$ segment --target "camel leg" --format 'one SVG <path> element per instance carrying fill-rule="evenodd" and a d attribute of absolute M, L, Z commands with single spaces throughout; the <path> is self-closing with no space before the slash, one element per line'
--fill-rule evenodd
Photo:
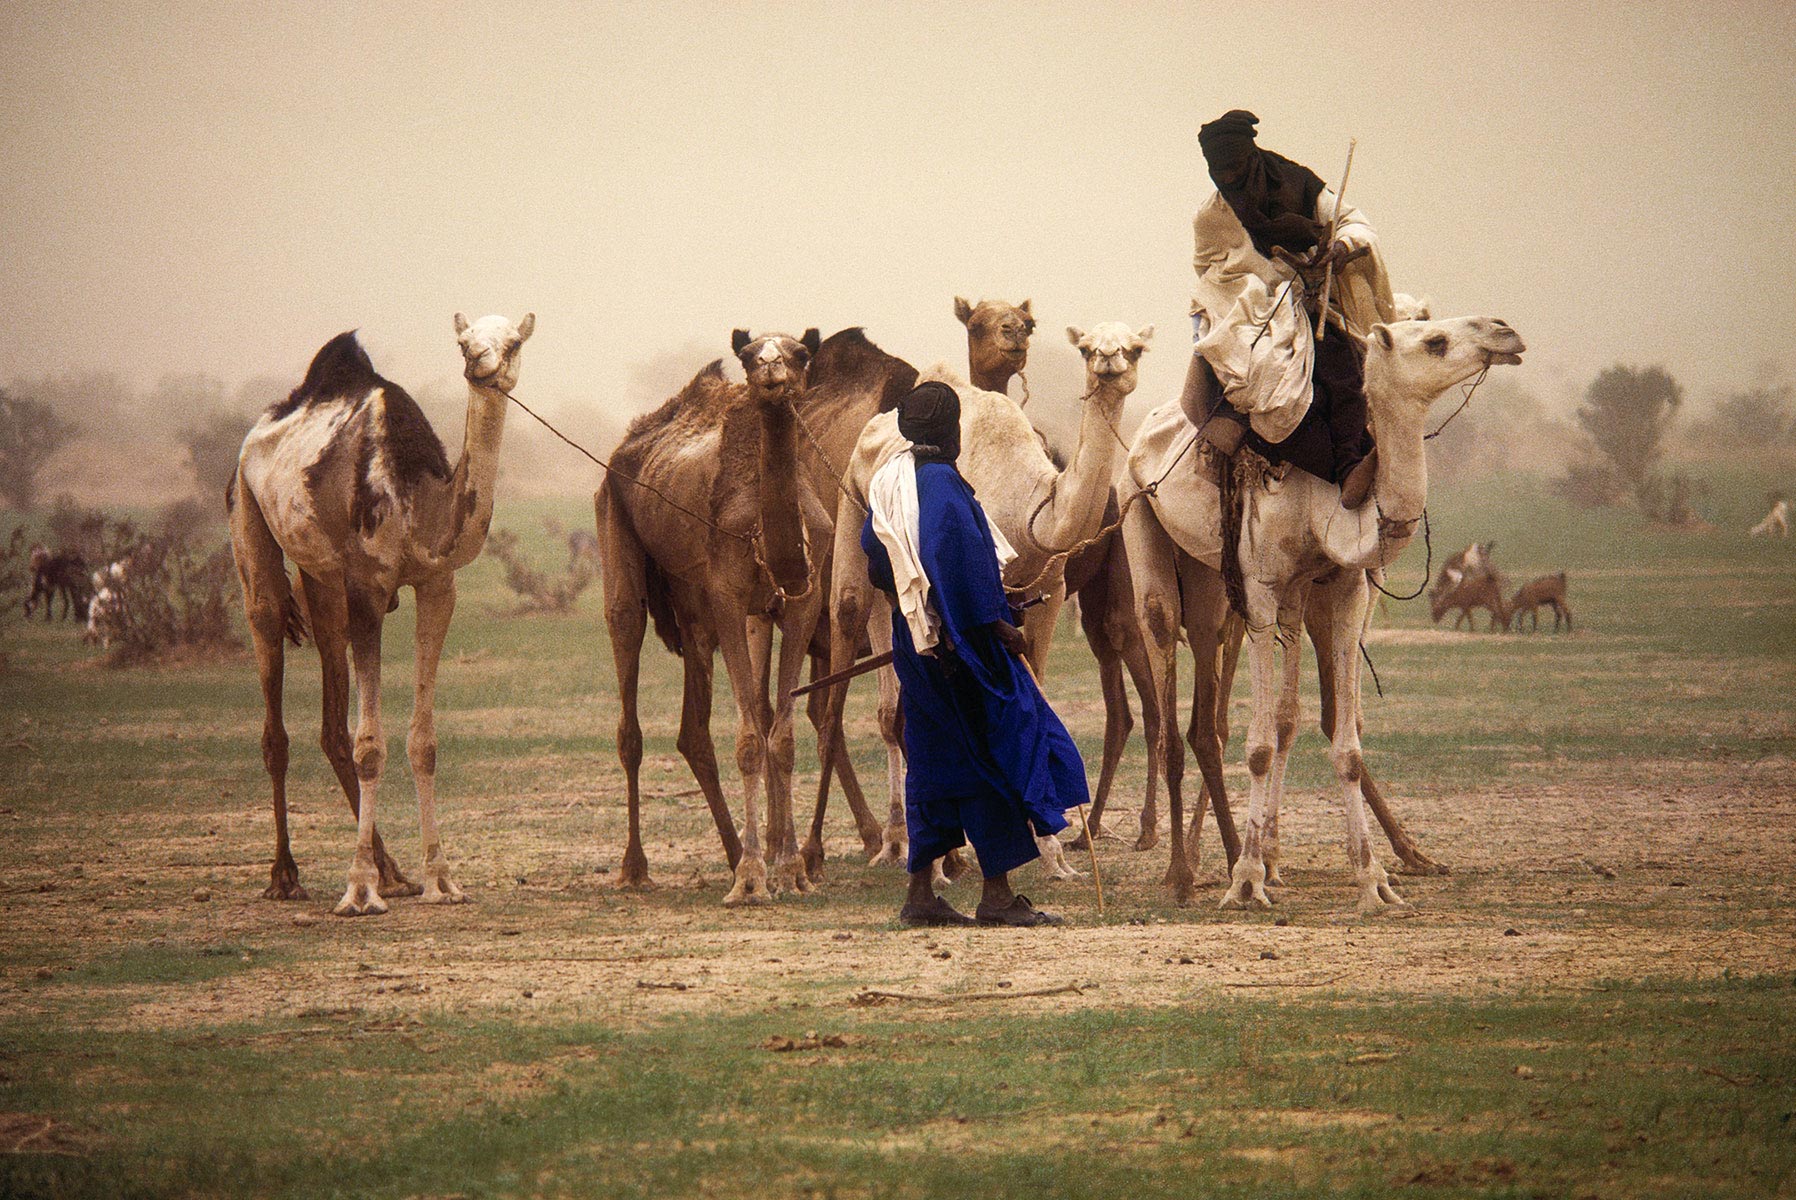
<path fill-rule="evenodd" d="M 357 846 L 349 869 L 346 892 L 334 911 L 338 916 L 379 915 L 389 910 L 379 891 L 380 873 L 374 850 L 375 817 L 380 779 L 387 751 L 381 719 L 380 676 L 380 639 L 386 604 L 384 599 L 353 592 L 347 596 L 348 636 L 355 670 L 359 717 L 354 739 L 353 762 L 360 793 Z"/>
<path fill-rule="evenodd" d="M 608 490 L 602 487 L 595 495 L 596 518 L 604 556 L 601 563 L 606 622 L 617 679 L 620 710 L 616 735 L 617 750 L 626 778 L 627 836 L 617 883 L 622 888 L 652 887 L 640 835 L 640 768 L 644 744 L 637 710 L 641 652 L 647 624 L 644 551 L 630 526 L 612 515 Z M 692 655 L 689 649 L 685 659 L 690 664 Z"/>
<path fill-rule="evenodd" d="M 752 644 L 748 614 L 737 609 L 718 613 L 715 629 L 738 708 L 736 759 L 743 790 L 742 850 L 735 869 L 734 884 L 722 902 L 728 907 L 768 903 L 770 898 L 758 806 L 764 786 L 768 730 L 762 718 L 766 699 L 756 694 L 755 648 Z"/>
<path fill-rule="evenodd" d="M 676 743 L 698 783 L 719 835 L 728 866 L 733 873 L 740 863 L 742 852 L 740 836 L 723 793 L 710 726 L 714 693 L 714 660 L 717 639 L 705 620 L 690 615 L 681 617 L 684 679 L 681 722 Z"/>
<path fill-rule="evenodd" d="M 1358 639 L 1365 626 L 1369 592 L 1362 572 L 1341 572 L 1335 579 L 1321 586 L 1330 620 L 1332 655 L 1335 672 L 1335 726 L 1332 755 L 1346 810 L 1348 859 L 1359 891 L 1359 910 L 1363 913 L 1383 911 L 1387 905 L 1402 906 L 1406 903 L 1393 889 L 1373 850 L 1362 789 L 1363 763 L 1360 734 Z"/>
<path fill-rule="evenodd" d="M 1230 734 L 1230 705 L 1245 632 L 1245 625 L 1240 616 L 1227 607 L 1225 593 L 1222 603 L 1223 618 L 1216 687 L 1215 736 L 1221 754 L 1225 756 Z M 1231 812 L 1224 828 L 1218 829 L 1223 841 L 1229 868 L 1239 856 L 1240 844 Z M 1192 818 L 1192 838 L 1200 830 L 1204 808 L 1202 804 L 1195 806 Z M 1206 784 L 1203 800 L 1210 801 L 1209 789 Z M 1224 810 L 1228 809 L 1225 790 L 1224 795 Z"/>
<path fill-rule="evenodd" d="M 905 814 L 904 788 L 903 725 L 899 686 L 895 670 L 888 665 L 877 672 L 879 684 L 878 723 L 887 752 L 888 818 L 882 834 L 881 848 L 869 862 L 873 865 L 891 863 L 904 867 L 908 858 L 908 833 Z M 870 641 L 876 655 L 890 650 L 893 635 L 890 626 L 876 619 L 870 625 Z"/>
<path fill-rule="evenodd" d="M 807 716 L 817 736 L 820 767 L 817 798 L 810 834 L 801 850 L 807 875 L 814 882 L 822 879 L 824 859 L 822 829 L 832 775 L 838 777 L 869 857 L 877 852 L 881 841 L 880 827 L 869 809 L 851 757 L 846 752 L 841 730 L 840 704 L 846 699 L 846 685 L 837 688 L 814 691 L 807 696 Z M 813 655 L 811 661 L 811 678 L 815 680 L 828 672 L 828 659 Z"/>
<path fill-rule="evenodd" d="M 1090 838 L 1103 838 L 1102 815 L 1134 723 L 1124 682 L 1122 658 L 1106 627 L 1107 591 L 1101 585 L 1087 588 L 1080 596 L 1079 614 L 1083 633 L 1097 663 L 1105 715 L 1104 740 L 1099 778 L 1085 829 L 1068 846 L 1075 850 L 1087 849 Z"/>
<path fill-rule="evenodd" d="M 1153 516 L 1150 504 L 1130 504 L 1122 525 L 1139 625 L 1146 654 L 1155 706 L 1149 739 L 1150 752 L 1160 755 L 1171 823 L 1172 847 L 1164 883 L 1177 903 L 1189 901 L 1195 880 L 1186 852 L 1182 791 L 1183 745 L 1178 736 L 1176 694 L 1177 639 L 1181 610 L 1174 545 Z M 1144 811 L 1138 849 L 1149 849 L 1156 840 L 1152 814 Z"/>
<path fill-rule="evenodd" d="M 850 666 L 861 634 L 869 628 L 869 612 L 873 591 L 860 545 L 858 509 L 850 508 L 847 496 L 838 505 L 835 545 L 831 562 L 831 589 L 829 634 L 831 673 Z M 822 830 L 828 795 L 829 765 L 839 762 L 846 769 L 851 757 L 846 746 L 843 716 L 849 685 L 846 681 L 827 689 L 824 725 L 819 728 L 820 758 L 824 761 L 810 833 L 803 851 L 807 869 L 813 878 L 820 877 L 823 860 Z M 883 832 L 858 787 L 848 788 L 844 773 L 844 789 L 870 862 L 878 858 L 883 849 Z"/>
<path fill-rule="evenodd" d="M 1302 655 L 1297 633 L 1293 630 L 1282 648 L 1280 690 L 1274 713 L 1274 754 L 1267 791 L 1267 803 L 1261 845 L 1261 855 L 1265 868 L 1265 883 L 1268 887 L 1284 885 L 1278 862 L 1278 822 L 1291 747 L 1294 742 L 1300 707 L 1299 684 Z"/>
<path fill-rule="evenodd" d="M 436 673 L 456 603 L 456 582 L 451 572 L 414 588 L 417 616 L 414 704 L 407 746 L 419 807 L 420 833 L 424 849 L 422 902 L 427 903 L 463 903 L 468 897 L 450 878 L 438 831 L 435 804 L 437 741 L 434 725 L 434 704 Z"/>
<path fill-rule="evenodd" d="M 1414 841 L 1386 802 L 1362 758 L 1361 786 L 1367 803 L 1407 874 L 1424 875 L 1448 874 L 1448 868 L 1427 855 Z M 1335 722 L 1335 675 L 1331 625 L 1325 609 L 1313 595 L 1305 610 L 1305 623 L 1315 652 L 1320 700 L 1320 727 L 1323 735 L 1332 745 Z"/>
<path fill-rule="evenodd" d="M 321 661 L 322 720 L 321 745 L 357 822 L 359 844 L 362 821 L 362 784 L 358 776 L 352 737 L 348 725 L 349 696 L 348 639 L 349 616 L 348 599 L 341 580 L 320 580 L 302 571 L 301 580 L 315 645 Z M 371 832 L 371 851 L 378 878 L 378 893 L 383 897 L 415 895 L 422 889 L 406 879 L 385 848 L 376 825 Z"/>
<path fill-rule="evenodd" d="M 1247 740 L 1250 787 L 1249 814 L 1240 858 L 1232 866 L 1230 883 L 1220 903 L 1223 908 L 1272 907 L 1264 887 L 1266 876 L 1264 857 L 1267 815 L 1271 804 L 1272 763 L 1275 752 L 1276 663 L 1279 601 L 1272 589 L 1249 575 L 1244 581 L 1248 608 L 1247 644 L 1252 695 L 1252 711 Z"/>
<path fill-rule="evenodd" d="M 798 604 L 788 604 L 780 620 L 781 640 L 769 743 L 769 846 L 772 856 L 770 868 L 775 883 L 801 893 L 812 890 L 797 844 L 792 797 L 792 780 L 795 756 L 795 699 L 790 695 L 809 656 L 809 648 L 821 601 L 814 594 Z"/>
<path fill-rule="evenodd" d="M 299 882 L 297 866 L 290 851 L 286 783 L 289 759 L 289 739 L 283 721 L 284 639 L 291 594 L 283 556 L 251 494 L 240 485 L 232 512 L 232 538 L 265 707 L 262 747 L 265 768 L 271 781 L 275 836 L 275 852 L 265 898 L 279 900 L 304 900 L 310 898 Z"/>
<path fill-rule="evenodd" d="M 1057 628 L 1059 615 L 1067 597 L 1063 583 L 1044 595 L 1042 603 L 1026 611 L 1023 618 L 1028 649 L 1026 656 L 1038 682 L 1046 679 L 1052 642 Z"/>
<path fill-rule="evenodd" d="M 1233 665 L 1224 631 L 1230 632 L 1228 600 L 1220 573 L 1185 555 L 1178 555 L 1182 622 L 1194 656 L 1194 682 L 1192 710 L 1187 738 L 1203 779 L 1203 790 L 1194 806 L 1187 835 L 1187 854 L 1193 871 L 1199 865 L 1201 824 L 1206 800 L 1217 816 L 1218 833 L 1224 847 L 1226 863 L 1231 866 L 1240 856 L 1240 838 L 1234 822 L 1223 777 L 1223 747 L 1226 737 L 1220 714 L 1226 697 L 1224 678 L 1232 685 Z"/>

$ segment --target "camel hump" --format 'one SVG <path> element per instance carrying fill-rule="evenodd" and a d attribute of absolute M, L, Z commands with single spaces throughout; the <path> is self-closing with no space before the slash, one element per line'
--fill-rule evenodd
<path fill-rule="evenodd" d="M 274 419 L 283 418 L 303 406 L 317 401 L 364 395 L 383 383 L 353 329 L 338 335 L 326 343 L 315 355 L 300 386 L 269 410 Z"/>
<path fill-rule="evenodd" d="M 882 350 L 866 336 L 863 327 L 850 327 L 839 331 L 823 341 L 814 357 L 808 376 L 808 390 L 815 394 L 877 388 L 880 396 L 876 412 L 894 411 L 899 400 L 914 387 L 918 376 L 916 369 L 906 362 Z"/>

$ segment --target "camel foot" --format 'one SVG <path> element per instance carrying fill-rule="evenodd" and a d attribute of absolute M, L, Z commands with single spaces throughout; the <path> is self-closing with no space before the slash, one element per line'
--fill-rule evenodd
<path fill-rule="evenodd" d="M 299 884 L 297 866 L 289 860 L 283 863 L 277 862 L 271 870 L 271 882 L 262 894 L 263 898 L 280 901 L 309 900 L 309 893 Z"/>
<path fill-rule="evenodd" d="M 1450 874 L 1450 869 L 1447 865 L 1434 860 L 1418 850 L 1411 850 L 1406 854 L 1400 855 L 1398 863 L 1394 864 L 1392 869 L 1401 874 L 1413 876 L 1444 876 Z"/>
<path fill-rule="evenodd" d="M 463 890 L 450 879 L 446 864 L 426 864 L 423 873 L 425 882 L 420 895 L 421 902 L 428 904 L 458 904 L 467 902 L 468 898 Z"/>
<path fill-rule="evenodd" d="M 1357 881 L 1360 893 L 1357 907 L 1360 914 L 1368 915 L 1409 908 L 1408 903 L 1391 887 L 1385 872 L 1375 867 L 1372 871 L 1361 873 Z"/>
<path fill-rule="evenodd" d="M 1283 888 L 1287 885 L 1277 864 L 1267 863 L 1264 883 L 1266 887 L 1274 887 Z"/>
<path fill-rule="evenodd" d="M 1272 908 L 1272 901 L 1265 891 L 1266 872 L 1263 864 L 1251 863 L 1245 859 L 1238 861 L 1231 875 L 1230 883 L 1220 902 L 1219 907 L 1226 910 L 1260 909 L 1265 910 Z"/>
<path fill-rule="evenodd" d="M 1087 822 L 1080 834 L 1066 844 L 1066 849 L 1081 851 L 1090 849 L 1096 842 L 1112 836 L 1105 829 L 1099 820 L 1092 820 Z"/>
<path fill-rule="evenodd" d="M 1194 893 L 1195 881 L 1188 864 L 1176 856 L 1170 863 L 1164 879 L 1164 884 L 1174 902 L 1182 905 L 1189 903 Z"/>
<path fill-rule="evenodd" d="M 814 890 L 799 854 L 791 853 L 776 859 L 769 869 L 771 890 L 776 893 L 781 890 L 788 890 L 800 894 L 809 894 Z"/>
<path fill-rule="evenodd" d="M 639 845 L 632 845 L 627 848 L 619 870 L 616 886 L 620 889 L 629 890 L 651 890 L 655 886 L 649 877 L 645 854 Z"/>
<path fill-rule="evenodd" d="M 863 843 L 863 849 L 870 863 L 881 851 L 884 844 L 884 832 L 877 824 L 867 827 L 863 827 L 859 830 Z"/>
<path fill-rule="evenodd" d="M 936 868 L 943 883 L 956 881 L 968 874 L 972 868 L 957 848 L 950 851 L 937 861 Z"/>
<path fill-rule="evenodd" d="M 379 873 L 370 867 L 352 867 L 346 892 L 333 911 L 338 916 L 382 915 L 388 911 L 388 906 L 378 891 Z"/>
<path fill-rule="evenodd" d="M 1037 838 L 1037 849 L 1041 852 L 1044 870 L 1049 879 L 1062 880 L 1082 877 L 1082 873 L 1070 865 L 1065 856 L 1064 850 L 1057 837 L 1051 835 Z"/>
<path fill-rule="evenodd" d="M 821 881 L 824 877 L 825 854 L 820 839 L 812 836 L 800 850 L 800 857 L 806 876 L 813 881 Z"/>
<path fill-rule="evenodd" d="M 403 873 L 396 862 L 382 850 L 378 863 L 378 893 L 384 898 L 419 896 L 423 890 L 422 886 L 409 880 Z"/>
<path fill-rule="evenodd" d="M 895 864 L 903 868 L 908 862 L 908 840 L 904 830 L 900 828 L 895 830 L 889 829 L 883 833 L 880 847 L 869 860 L 869 865 Z"/>
<path fill-rule="evenodd" d="M 734 885 L 721 903 L 726 907 L 766 905 L 772 901 L 772 895 L 769 889 L 767 869 L 758 852 L 745 851 L 736 872 Z"/>
<path fill-rule="evenodd" d="M 1133 846 L 1134 851 L 1145 851 L 1155 848 L 1158 843 L 1158 836 L 1157 827 L 1150 826 L 1142 829 Z"/>

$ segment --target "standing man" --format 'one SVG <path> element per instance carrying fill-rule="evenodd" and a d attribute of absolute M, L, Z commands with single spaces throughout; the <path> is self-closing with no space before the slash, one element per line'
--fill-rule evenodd
<path fill-rule="evenodd" d="M 1364 392 L 1362 340 L 1374 324 L 1395 319 L 1392 292 L 1373 228 L 1356 208 L 1337 205 L 1336 195 L 1309 168 L 1256 145 L 1256 115 L 1234 109 L 1200 128 L 1199 141 L 1216 191 L 1194 217 L 1196 292 L 1193 302 L 1195 351 L 1183 399 L 1185 410 L 1204 426 L 1205 436 L 1228 454 L 1242 441 L 1276 461 L 1287 461 L 1341 487 L 1344 507 L 1359 508 L 1371 490 L 1376 462 Z M 1333 268 L 1328 314 L 1315 314 L 1322 278 Z M 1313 322 L 1326 319 L 1334 332 L 1317 342 Z"/>
<path fill-rule="evenodd" d="M 977 923 L 1028 927 L 1063 923 L 1010 889 L 1008 873 L 1038 856 L 1035 834 L 1051 835 L 1066 827 L 1065 810 L 1087 802 L 1085 767 L 1072 739 L 1044 699 L 1021 657 L 1026 645 L 1002 585 L 1002 565 L 1016 554 L 990 523 L 956 465 L 960 442 L 959 395 L 946 384 L 927 381 L 899 402 L 897 430 L 913 444 L 884 464 L 869 482 L 869 516 L 860 535 L 872 582 L 892 597 L 894 664 L 901 684 L 910 887 L 899 919 L 908 926 L 973 924 L 933 890 L 933 866 L 938 859 L 971 840 L 984 878 Z"/>

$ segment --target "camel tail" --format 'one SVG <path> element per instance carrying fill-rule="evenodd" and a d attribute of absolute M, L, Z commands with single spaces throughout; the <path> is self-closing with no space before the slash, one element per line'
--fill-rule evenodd
<path fill-rule="evenodd" d="M 657 635 L 669 651 L 678 656 L 683 656 L 683 649 L 678 622 L 675 617 L 669 584 L 666 576 L 650 556 L 644 555 L 646 593 L 645 602 Z"/>
<path fill-rule="evenodd" d="M 296 647 L 303 646 L 309 635 L 309 624 L 304 602 L 304 594 L 302 589 L 290 583 L 285 605 L 285 636 Z"/>

